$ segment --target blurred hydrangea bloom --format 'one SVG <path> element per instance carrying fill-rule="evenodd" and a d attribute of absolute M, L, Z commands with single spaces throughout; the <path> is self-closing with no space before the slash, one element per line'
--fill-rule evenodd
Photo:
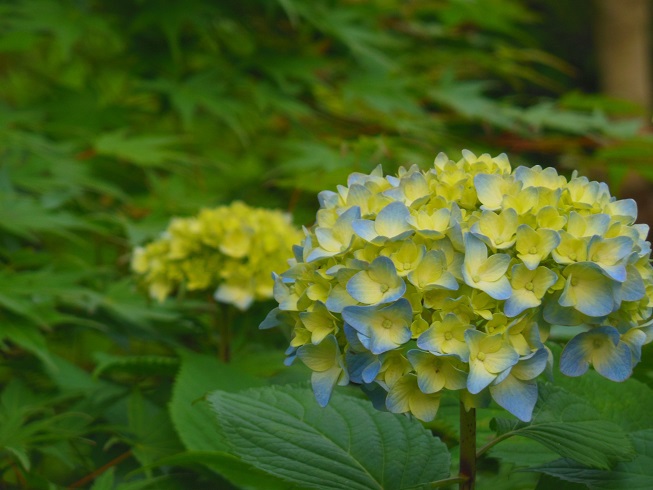
<path fill-rule="evenodd" d="M 159 240 L 135 249 L 132 260 L 132 269 L 139 274 L 149 290 L 150 295 L 160 301 L 181 288 L 191 291 L 215 291 L 216 300 L 234 305 L 245 311 L 253 301 L 269 299 L 273 297 L 273 283 L 270 279 L 271 272 L 286 268 L 292 245 L 298 243 L 302 237 L 301 232 L 292 225 L 290 216 L 279 211 L 251 207 L 241 202 L 235 202 L 230 205 L 201 210 L 197 216 L 188 218 L 174 218 Z"/>
<path fill-rule="evenodd" d="M 573 174 L 569 181 L 551 168 L 512 168 L 505 154 L 494 157 L 463 151 L 463 158 L 456 162 L 440 153 L 431 169 L 401 168 L 396 176 L 384 176 L 380 167 L 368 175 L 353 173 L 344 187 L 320 193 L 316 224 L 306 232 L 302 245 L 295 247 L 289 270 L 275 277 L 275 298 L 279 303 L 262 324 L 261 329 L 286 324 L 294 331 L 287 363 L 298 357 L 313 371 L 312 383 L 318 402 L 325 406 L 335 385 L 352 382 L 364 385 L 368 393 L 385 396 L 385 407 L 395 413 L 409 412 L 426 421 L 435 416 L 443 390 L 462 390 L 467 405 L 482 406 L 491 398 L 521 420 L 530 421 L 537 396 L 536 377 L 546 370 L 553 356 L 545 345 L 551 325 L 574 327 L 559 363 L 563 374 L 581 376 L 591 364 L 598 373 L 614 381 L 626 380 L 639 360 L 642 345 L 653 338 L 649 320 L 653 310 L 653 273 L 646 225 L 635 224 L 637 210 L 634 200 L 616 200 L 605 185 Z"/>

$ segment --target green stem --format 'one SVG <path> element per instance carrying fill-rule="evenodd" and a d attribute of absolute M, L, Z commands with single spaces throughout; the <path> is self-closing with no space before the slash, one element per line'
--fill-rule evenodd
<path fill-rule="evenodd" d="M 219 334 L 218 345 L 218 354 L 221 361 L 225 363 L 229 363 L 231 359 L 231 327 L 232 317 L 230 313 L 229 305 L 225 305 L 213 300 L 213 324 L 215 331 Z"/>
<path fill-rule="evenodd" d="M 476 415 L 475 408 L 471 408 L 467 411 L 462 400 L 460 402 L 460 461 L 459 476 L 461 480 L 459 484 L 459 490 L 474 490 L 475 486 L 476 472 Z"/>
<path fill-rule="evenodd" d="M 500 442 L 513 436 L 515 432 L 508 432 L 491 440 L 480 449 L 478 451 L 476 455 L 477 459 L 494 446 Z"/>
<path fill-rule="evenodd" d="M 222 305 L 223 318 L 221 324 L 220 334 L 221 356 L 221 360 L 226 363 L 230 363 L 231 357 L 232 329 L 231 330 L 232 318 L 230 305 Z"/>

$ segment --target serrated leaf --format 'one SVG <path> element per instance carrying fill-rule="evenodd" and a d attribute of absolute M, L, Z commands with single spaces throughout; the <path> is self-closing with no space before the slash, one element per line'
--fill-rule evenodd
<path fill-rule="evenodd" d="M 585 484 L 591 489 L 612 490 L 617 489 L 640 490 L 648 490 L 653 488 L 653 428 L 632 433 L 632 440 L 637 456 L 631 461 L 620 462 L 609 471 L 605 471 L 584 466 L 575 461 L 568 459 L 561 459 L 539 467 L 530 469 L 530 471 L 537 471 L 569 481 Z"/>
<path fill-rule="evenodd" d="M 555 380 L 556 384 L 580 397 L 597 410 L 601 415 L 601 419 L 608 420 L 620 426 L 626 431 L 634 431 L 652 428 L 653 424 L 651 417 L 653 410 L 653 390 L 645 384 L 632 378 L 620 383 L 613 382 L 599 375 L 594 371 L 589 371 L 582 376 L 574 378 L 561 376 Z"/>
<path fill-rule="evenodd" d="M 620 426 L 610 421 L 602 420 L 598 412 L 581 398 L 562 389 L 548 384 L 540 384 L 540 397 L 533 413 L 533 422 L 525 424 L 515 421 L 512 430 L 505 421 L 495 421 L 496 426 L 505 434 L 509 432 L 513 435 L 519 435 L 536 441 L 563 457 L 573 459 L 584 465 L 605 469 L 610 468 L 615 462 L 632 459 L 634 456 L 632 444 Z"/>
<path fill-rule="evenodd" d="M 284 387 L 274 386 L 239 393 L 215 392 L 209 396 L 222 430 L 226 435 L 234 453 L 257 468 L 307 488 L 360 490 L 392 488 L 401 489 L 444 478 L 449 475 L 449 454 L 445 445 L 426 431 L 422 425 L 414 419 L 375 410 L 369 402 L 345 395 L 335 395 L 326 408 L 320 408 L 314 399 L 312 391 L 306 387 L 288 386 Z"/>

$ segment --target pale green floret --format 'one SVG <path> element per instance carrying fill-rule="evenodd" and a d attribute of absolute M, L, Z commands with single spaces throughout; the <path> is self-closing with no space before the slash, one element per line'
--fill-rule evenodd
<path fill-rule="evenodd" d="M 504 300 L 509 298 L 511 293 L 510 284 L 505 274 L 510 264 L 510 256 L 506 254 L 497 254 L 493 255 L 488 258 L 487 247 L 477 238 L 471 234 L 467 234 L 465 238 L 466 253 L 463 268 L 463 277 L 466 284 L 472 287 L 483 291 L 493 298 L 499 300 Z"/>
<path fill-rule="evenodd" d="M 298 349 L 297 355 L 307 367 L 313 371 L 311 378 L 313 389 L 319 404 L 324 407 L 329 401 L 331 394 L 336 384 L 343 386 L 349 384 L 349 376 L 343 358 L 341 354 L 336 340 L 334 336 L 328 336 L 320 343 L 316 345 L 310 343 L 304 345 Z"/>
<path fill-rule="evenodd" d="M 583 216 L 576 212 L 572 211 L 569 215 L 567 223 L 567 232 L 576 238 L 591 237 L 596 235 L 601 236 L 605 235 L 608 229 L 610 221 L 610 217 L 606 214 L 596 214 L 585 216 Z"/>
<path fill-rule="evenodd" d="M 466 373 L 460 369 L 462 363 L 454 357 L 448 356 L 438 356 L 419 350 L 412 350 L 407 353 L 408 358 L 417 375 L 418 384 L 422 392 L 426 394 L 435 393 L 443 389 L 454 390 L 459 390 L 465 388 L 466 384 Z"/>
<path fill-rule="evenodd" d="M 518 167 L 514 172 L 515 179 L 523 183 L 524 188 L 535 187 L 542 187 L 553 190 L 561 189 L 567 182 L 564 176 L 559 176 L 554 168 L 549 167 L 542 169 L 541 166 L 537 165 L 530 168 L 526 167 Z"/>
<path fill-rule="evenodd" d="M 413 241 L 406 240 L 399 243 L 399 246 L 387 247 L 381 251 L 382 254 L 388 256 L 394 264 L 398 274 L 403 277 L 407 275 L 418 267 L 424 256 L 426 250 L 424 245 L 418 245 Z"/>
<path fill-rule="evenodd" d="M 309 262 L 325 257 L 330 257 L 343 254 L 349 249 L 354 237 L 354 232 L 351 224 L 360 217 L 360 209 L 356 207 L 352 207 L 344 213 L 340 215 L 332 227 L 316 227 L 315 232 L 316 241 L 319 246 L 312 250 L 307 258 L 308 263 Z"/>
<path fill-rule="evenodd" d="M 457 282 L 453 275 L 446 270 L 447 266 L 445 253 L 439 250 L 432 250 L 425 254 L 417 266 L 408 275 L 408 279 L 418 290 L 423 291 L 440 288 L 451 290 L 455 290 L 459 287 Z"/>
<path fill-rule="evenodd" d="M 478 194 L 478 198 L 482 205 L 481 209 L 492 210 L 497 210 L 501 208 L 504 197 L 516 194 L 520 191 L 522 186 L 520 182 L 514 180 L 507 176 L 488 174 L 477 174 L 474 179 L 474 183 Z"/>
<path fill-rule="evenodd" d="M 558 277 L 556 273 L 545 267 L 541 266 L 534 270 L 529 269 L 523 264 L 518 264 L 512 267 L 511 276 L 511 280 L 512 294 L 505 304 L 504 307 L 505 314 L 509 317 L 514 317 L 528 309 L 534 308 L 540 305 L 544 296 L 549 288 L 557 282 Z"/>
<path fill-rule="evenodd" d="M 406 175 L 401 178 L 398 187 L 394 187 L 385 191 L 384 195 L 390 198 L 394 201 L 400 201 L 409 206 L 417 205 L 427 200 L 430 196 L 430 190 L 425 176 L 415 167 L 412 173 Z"/>
<path fill-rule="evenodd" d="M 467 390 L 472 394 L 477 394 L 495 380 L 500 373 L 513 366 L 519 361 L 519 355 L 501 335 L 496 335 L 490 336 L 482 332 L 470 329 L 465 332 L 465 338 L 470 350 L 469 359 L 469 375 L 467 379 Z"/>
<path fill-rule="evenodd" d="M 623 282 L 626 280 L 626 258 L 632 253 L 634 245 L 633 241 L 629 237 L 622 236 L 604 239 L 598 236 L 594 236 L 590 241 L 588 248 L 587 255 L 589 259 L 596 264 L 609 276 L 616 281 Z"/>
<path fill-rule="evenodd" d="M 560 244 L 551 252 L 553 258 L 558 264 L 565 265 L 577 262 L 583 262 L 588 260 L 587 253 L 587 249 L 590 239 L 588 238 L 577 238 L 565 231 L 560 231 Z"/>
<path fill-rule="evenodd" d="M 537 213 L 536 218 L 537 226 L 540 228 L 546 228 L 554 230 L 562 230 L 567 221 L 567 218 L 559 213 L 559 211 L 555 206 L 548 205 L 541 208 Z"/>
<path fill-rule="evenodd" d="M 559 301 L 560 305 L 573 307 L 582 313 L 592 317 L 603 317 L 613 312 L 616 305 L 615 303 L 613 282 L 610 278 L 603 274 L 600 268 L 591 262 L 583 262 L 567 266 L 562 273 L 568 278 Z"/>
<path fill-rule="evenodd" d="M 355 184 L 346 190 L 346 197 L 345 202 L 347 207 L 359 207 L 362 217 L 367 217 L 376 213 L 382 208 L 391 202 L 390 198 L 374 192 L 364 185 Z"/>
<path fill-rule="evenodd" d="M 516 240 L 515 236 L 519 222 L 517 212 L 513 209 L 509 208 L 498 214 L 491 211 L 484 211 L 479 221 L 472 226 L 471 231 L 476 235 L 487 239 L 492 247 L 503 250 L 512 247 Z"/>
<path fill-rule="evenodd" d="M 417 231 L 417 233 L 428 238 L 435 239 L 443 238 L 448 230 L 451 216 L 451 211 L 445 207 L 432 212 L 422 209 L 408 218 L 407 223 Z"/>
<path fill-rule="evenodd" d="M 528 225 L 520 225 L 517 231 L 515 248 L 517 252 L 517 256 L 524 264 L 529 269 L 535 269 L 560 243 L 560 236 L 555 230 L 541 228 L 536 231 Z"/>
<path fill-rule="evenodd" d="M 502 201 L 501 208 L 505 210 L 513 210 L 518 216 L 528 216 L 531 211 L 538 206 L 540 199 L 540 192 L 538 188 L 530 187 L 521 190 L 517 193 L 504 196 Z"/>
<path fill-rule="evenodd" d="M 460 317 L 453 313 L 448 313 L 442 321 L 434 321 L 428 329 L 417 339 L 417 344 L 420 348 L 437 355 L 446 354 L 454 354 L 466 362 L 469 356 L 469 348 L 465 340 L 465 332 L 473 326 L 463 321 Z"/>
<path fill-rule="evenodd" d="M 368 269 L 357 273 L 348 281 L 346 287 L 347 291 L 356 301 L 366 304 L 375 304 L 392 302 L 399 298 L 405 293 L 406 287 L 405 283 L 398 274 L 393 262 L 388 257 L 380 256 L 375 259 L 370 265 Z"/>
<path fill-rule="evenodd" d="M 430 421 L 434 419 L 440 404 L 440 394 L 426 394 L 421 391 L 417 382 L 417 377 L 413 374 L 407 374 L 397 381 L 389 391 L 386 401 L 386 405 L 389 411 L 395 413 L 401 413 L 410 412 L 419 419 L 425 421 Z"/>
<path fill-rule="evenodd" d="M 311 311 L 307 311 L 299 313 L 299 316 L 304 326 L 311 334 L 311 342 L 314 344 L 319 344 L 327 335 L 337 333 L 338 326 L 335 318 L 327 309 L 323 303 L 318 301 L 313 304 Z"/>

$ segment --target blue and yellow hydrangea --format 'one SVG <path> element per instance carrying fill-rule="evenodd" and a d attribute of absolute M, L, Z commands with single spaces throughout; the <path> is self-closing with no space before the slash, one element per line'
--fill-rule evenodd
<path fill-rule="evenodd" d="M 214 294 L 216 300 L 246 310 L 253 301 L 272 299 L 274 286 L 270 278 L 271 272 L 286 268 L 292 246 L 301 240 L 303 234 L 293 226 L 289 215 L 280 211 L 251 207 L 238 201 L 226 206 L 201 210 L 197 216 L 185 218 L 174 218 L 159 240 L 135 249 L 132 258 L 132 269 L 147 287 L 151 296 L 159 301 L 181 290 L 209 292 Z M 317 335 L 312 340 L 321 339 Z"/>
<path fill-rule="evenodd" d="M 616 382 L 626 380 L 639 360 L 642 345 L 652 339 L 653 276 L 647 225 L 635 224 L 637 209 L 634 200 L 616 200 L 605 185 L 574 174 L 568 179 L 552 168 L 520 167 L 513 171 L 505 154 L 494 157 L 463 151 L 463 158 L 455 161 L 440 153 L 431 169 L 401 168 L 396 176 L 384 176 L 380 167 L 369 174 L 353 173 L 345 186 L 318 194 L 320 206 L 314 227 L 306 229 L 303 243 L 295 247 L 289 270 L 275 277 L 275 298 L 279 303 L 262 324 L 261 329 L 286 324 L 294 333 L 288 353 L 288 363 L 299 357 L 314 371 L 312 383 L 319 403 L 325 406 L 335 385 L 353 382 L 367 386 L 369 393 L 384 391 L 386 409 L 399 413 L 408 412 L 425 421 L 434 418 L 444 390 L 460 391 L 467 404 L 478 407 L 491 398 L 521 420 L 530 421 L 537 396 L 537 378 L 551 362 L 552 356 L 545 344 L 552 324 L 578 332 L 564 347 L 559 366 L 564 375 L 580 376 L 591 366 L 601 375 Z"/>

